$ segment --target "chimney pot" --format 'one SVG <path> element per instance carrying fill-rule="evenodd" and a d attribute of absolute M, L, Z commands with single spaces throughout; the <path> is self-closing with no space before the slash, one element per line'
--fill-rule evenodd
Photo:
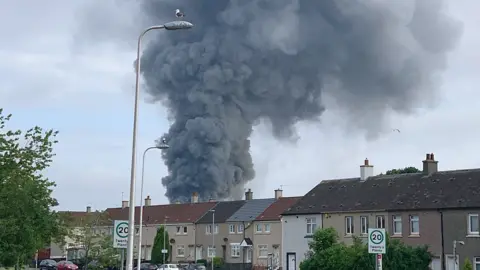
<path fill-rule="evenodd" d="M 122 200 L 122 208 L 126 208 L 129 207 L 129 202 L 124 200 L 123 202 Z"/>
<path fill-rule="evenodd" d="M 149 195 L 145 198 L 145 202 L 144 205 L 147 206 L 151 206 L 151 199 Z"/>
<path fill-rule="evenodd" d="M 424 160 L 430 160 L 430 154 L 427 153 L 426 155 L 426 159 Z"/>
<path fill-rule="evenodd" d="M 366 158 L 364 161 L 364 165 L 367 166 L 369 166 L 369 160 Z"/>
<path fill-rule="evenodd" d="M 432 152 L 430 155 L 430 158 L 433 162 L 435 160 L 434 155 Z"/>
<path fill-rule="evenodd" d="M 249 191 L 245 192 L 245 200 L 252 200 L 253 198 L 253 191 L 252 193 L 251 189 L 249 189 L 247 190 Z"/>
<path fill-rule="evenodd" d="M 191 202 L 194 203 L 198 203 L 198 194 L 197 192 L 193 192 L 192 195 Z"/>
<path fill-rule="evenodd" d="M 438 170 L 438 161 L 435 160 L 434 155 L 433 153 L 429 154 L 426 154 L 426 158 L 423 162 L 423 173 L 428 174 L 436 173 Z"/>
<path fill-rule="evenodd" d="M 371 165 L 369 165 L 369 160 L 367 159 L 364 160 L 364 165 L 361 165 L 360 168 L 360 180 L 363 181 L 367 180 L 368 178 L 373 176 L 373 166 Z"/>
<path fill-rule="evenodd" d="M 87 206 L 86 208 L 86 212 L 89 213 L 91 213 L 91 206 Z"/>
<path fill-rule="evenodd" d="M 279 198 L 283 197 L 283 191 L 282 189 L 279 189 L 275 190 L 275 199 L 279 199 Z"/>

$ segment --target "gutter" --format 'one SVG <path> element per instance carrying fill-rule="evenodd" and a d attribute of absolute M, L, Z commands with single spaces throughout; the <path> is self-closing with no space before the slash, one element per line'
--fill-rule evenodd
<path fill-rule="evenodd" d="M 437 211 L 440 213 L 440 219 L 441 239 L 441 256 L 442 256 L 441 260 L 441 264 L 442 270 L 446 270 L 445 253 L 444 233 L 444 219 L 443 212 L 440 210 Z"/>

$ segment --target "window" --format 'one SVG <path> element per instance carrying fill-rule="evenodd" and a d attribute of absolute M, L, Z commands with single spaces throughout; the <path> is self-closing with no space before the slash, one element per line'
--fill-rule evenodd
<path fill-rule="evenodd" d="M 239 224 L 237 227 L 237 233 L 243 233 L 244 229 L 244 228 L 243 224 Z"/>
<path fill-rule="evenodd" d="M 177 248 L 177 257 L 185 257 L 185 246 L 183 245 L 178 245 Z"/>
<path fill-rule="evenodd" d="M 263 258 L 269 257 L 268 256 L 268 245 L 258 245 L 258 257 Z"/>
<path fill-rule="evenodd" d="M 350 235 L 354 233 L 353 218 L 352 216 L 346 216 L 345 219 L 345 233 L 346 235 Z"/>
<path fill-rule="evenodd" d="M 415 215 L 411 215 L 410 218 L 410 234 L 413 235 L 418 235 L 419 233 L 419 216 Z"/>
<path fill-rule="evenodd" d="M 139 227 L 136 227 L 135 230 L 135 234 L 138 235 L 139 235 Z"/>
<path fill-rule="evenodd" d="M 360 217 L 361 225 L 361 234 L 368 234 L 368 217 L 366 216 L 362 216 Z"/>
<path fill-rule="evenodd" d="M 208 246 L 207 254 L 209 258 L 214 258 L 216 254 L 215 247 L 210 245 L 211 246 Z"/>
<path fill-rule="evenodd" d="M 230 224 L 229 227 L 229 232 L 230 234 L 234 234 L 235 232 L 235 225 L 234 224 Z"/>
<path fill-rule="evenodd" d="M 475 257 L 473 261 L 474 263 L 474 270 L 480 270 L 480 257 Z"/>
<path fill-rule="evenodd" d="M 181 228 L 182 227 L 178 226 L 176 228 L 176 234 L 181 234 Z"/>
<path fill-rule="evenodd" d="M 256 228 L 255 226 L 256 230 L 255 229 L 256 233 L 261 233 L 262 231 L 262 224 L 256 224 Z"/>
<path fill-rule="evenodd" d="M 477 214 L 469 214 L 468 217 L 468 234 L 473 235 L 478 235 L 479 233 L 479 215 Z"/>
<path fill-rule="evenodd" d="M 264 224 L 264 232 L 269 233 L 270 233 L 270 224 Z"/>
<path fill-rule="evenodd" d="M 317 224 L 316 223 L 316 218 L 308 218 L 306 219 L 307 229 L 307 234 L 311 235 L 312 234 L 313 234 L 316 229 Z"/>
<path fill-rule="evenodd" d="M 240 244 L 236 243 L 232 243 L 231 246 L 231 253 L 230 251 L 231 257 L 240 257 Z"/>
<path fill-rule="evenodd" d="M 396 235 L 401 235 L 402 233 L 402 223 L 401 216 L 393 216 L 393 234 Z"/>
<path fill-rule="evenodd" d="M 183 229 L 183 233 L 186 234 L 187 234 L 188 231 L 187 226 L 184 226 Z"/>
<path fill-rule="evenodd" d="M 376 222 L 377 228 L 381 229 L 385 229 L 385 217 L 382 215 L 378 216 L 376 216 Z"/>
<path fill-rule="evenodd" d="M 207 225 L 206 228 L 206 234 L 212 234 L 212 225 L 210 224 L 211 225 Z M 213 233 L 218 234 L 218 224 L 215 224 L 215 232 Z"/>
<path fill-rule="evenodd" d="M 219 230 L 218 224 L 215 224 L 214 233 L 217 234 L 218 234 Z"/>

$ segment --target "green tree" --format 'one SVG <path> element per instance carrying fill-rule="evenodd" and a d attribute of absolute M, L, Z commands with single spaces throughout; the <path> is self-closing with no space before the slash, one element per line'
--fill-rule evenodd
<path fill-rule="evenodd" d="M 167 230 L 166 232 L 164 226 L 159 227 L 157 231 L 154 241 L 153 248 L 152 246 L 151 262 L 155 264 L 162 264 L 167 263 L 169 256 L 169 246 L 170 248 L 169 240 L 169 236 Z M 164 246 L 167 251 L 165 255 L 162 253 L 162 249 L 164 249 Z M 164 258 L 165 256 L 165 260 L 164 262 Z"/>
<path fill-rule="evenodd" d="M 113 235 L 105 235 L 98 240 L 95 245 L 92 246 L 90 251 L 91 259 L 96 261 L 94 267 L 87 267 L 91 270 L 96 269 L 105 269 L 109 267 L 116 266 L 120 259 L 119 250 L 113 248 Z"/>
<path fill-rule="evenodd" d="M 463 265 L 462 270 L 473 270 L 473 266 L 469 259 L 467 258 L 466 258 Z"/>
<path fill-rule="evenodd" d="M 53 130 L 44 130 L 37 126 L 26 131 L 18 130 L 9 130 L 6 126 L 12 115 L 5 115 L 0 107 L 0 264 L 4 266 L 16 266 L 33 257 L 36 251 L 50 244 L 53 238 L 61 243 L 66 233 L 66 229 L 64 221 L 59 213 L 51 209 L 59 204 L 52 196 L 52 190 L 55 184 L 42 174 L 50 165 L 54 156 L 53 147 L 57 142 L 56 137 L 58 132 Z"/>
<path fill-rule="evenodd" d="M 406 168 L 393 169 L 389 170 L 384 174 L 389 175 L 401 174 L 416 173 L 421 172 L 420 170 L 414 167 L 404 167 Z"/>
<path fill-rule="evenodd" d="M 313 240 L 309 243 L 309 251 L 307 259 L 300 263 L 300 270 L 355 270 L 374 269 L 375 266 L 374 255 L 368 253 L 368 246 L 363 243 L 361 239 L 355 238 L 352 245 L 348 245 L 338 242 L 338 236 L 336 231 L 332 228 L 318 230 L 313 236 Z M 397 240 L 390 241 L 387 237 L 386 243 L 387 247 L 387 252 L 384 257 L 383 263 L 386 270 L 428 269 L 432 256 L 426 246 L 418 247 L 410 247 Z"/>

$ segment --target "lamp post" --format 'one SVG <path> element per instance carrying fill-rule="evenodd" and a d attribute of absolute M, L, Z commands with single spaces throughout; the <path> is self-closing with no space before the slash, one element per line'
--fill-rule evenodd
<path fill-rule="evenodd" d="M 464 245 L 465 243 L 464 241 L 460 241 L 454 240 L 453 243 L 453 249 L 454 265 L 454 270 L 457 270 L 457 254 L 456 250 L 457 248 L 457 244 Z"/>
<path fill-rule="evenodd" d="M 143 215 L 144 207 L 143 200 L 144 178 L 145 158 L 148 151 L 153 149 L 157 149 L 164 150 L 162 149 L 167 149 L 170 147 L 166 144 L 164 143 L 160 144 L 161 145 L 146 148 L 143 154 L 142 161 L 141 181 L 140 198 L 140 203 L 139 224 L 139 236 L 138 243 L 139 251 L 138 249 L 137 267 L 139 267 L 141 263 L 142 243 L 142 237 Z"/>
<path fill-rule="evenodd" d="M 212 246 L 214 253 L 212 257 L 211 268 L 213 270 L 214 270 L 214 258 L 216 254 L 215 243 L 215 210 L 212 209 L 208 211 L 211 212 L 212 212 Z"/>
<path fill-rule="evenodd" d="M 130 192 L 129 199 L 130 203 L 129 212 L 129 217 L 127 251 L 127 270 L 133 270 L 134 236 L 134 226 L 135 208 L 133 204 L 135 200 L 136 171 L 136 143 L 138 120 L 137 122 L 138 114 L 138 108 L 140 88 L 139 79 L 140 81 L 140 60 L 141 42 L 146 33 L 152 30 L 162 29 L 169 30 L 175 30 L 188 29 L 193 27 L 192 23 L 184 21 L 174 21 L 161 25 L 152 26 L 146 29 L 139 35 L 138 40 L 137 48 L 136 71 L 135 93 L 134 102 L 133 128 L 132 135 L 131 171 L 130 180 Z"/>
<path fill-rule="evenodd" d="M 163 255 L 163 264 L 167 263 L 166 262 L 165 258 L 166 254 L 166 246 L 165 248 L 166 242 L 165 244 L 166 240 L 166 232 L 167 228 L 166 225 L 166 221 L 168 217 L 169 216 L 165 216 L 164 219 L 164 226 L 163 239 L 164 237 L 163 242 L 163 247 L 162 251 Z"/>

